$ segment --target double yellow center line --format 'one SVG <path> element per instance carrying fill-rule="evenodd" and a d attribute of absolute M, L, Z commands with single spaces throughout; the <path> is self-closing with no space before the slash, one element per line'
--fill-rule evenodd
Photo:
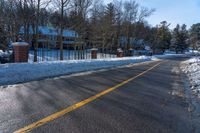
<path fill-rule="evenodd" d="M 43 125 L 60 117 L 81 107 L 95 100 L 100 97 L 109 93 L 124 85 L 133 80 L 145 74 L 153 69 L 162 63 L 163 62 L 160 62 L 158 63 L 152 67 L 145 71 L 133 77 L 128 79 L 113 87 L 105 90 L 93 96 L 82 101 L 68 107 L 58 112 L 44 118 L 27 126 L 16 131 L 13 133 L 25 133 L 33 130 L 34 129 Z"/>

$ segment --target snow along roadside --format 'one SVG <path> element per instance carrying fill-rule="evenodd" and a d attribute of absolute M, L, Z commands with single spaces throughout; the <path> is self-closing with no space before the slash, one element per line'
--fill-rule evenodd
<path fill-rule="evenodd" d="M 194 95 L 197 95 L 200 99 L 200 57 L 194 57 L 186 61 L 184 61 L 181 65 L 181 67 L 182 71 L 186 73 L 188 77 L 190 82 L 190 86 L 192 91 Z"/>
<path fill-rule="evenodd" d="M 87 71 L 102 69 L 110 68 L 114 67 L 127 65 L 142 62 L 150 61 L 154 60 L 158 60 L 158 58 L 167 58 L 177 56 L 185 56 L 183 55 L 160 55 L 158 56 L 154 56 L 150 57 L 146 56 L 132 57 L 117 58 L 109 59 L 86 60 L 78 60 L 58 61 L 51 62 L 31 63 L 17 63 L 0 65 L 0 86 L 27 82 L 30 81 L 37 80 L 65 75 L 69 74 L 82 72 Z"/>

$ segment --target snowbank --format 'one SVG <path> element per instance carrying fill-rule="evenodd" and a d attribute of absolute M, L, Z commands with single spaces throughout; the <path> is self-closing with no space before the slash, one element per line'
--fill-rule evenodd
<path fill-rule="evenodd" d="M 197 95 L 200 99 L 200 57 L 194 57 L 182 63 L 181 68 L 184 72 L 188 75 L 191 86 L 191 88 L 195 95 Z"/>
<path fill-rule="evenodd" d="M 84 60 L 76 60 L 58 61 L 46 62 L 34 63 L 8 64 L 0 65 L 0 86 L 2 85 L 6 85 L 20 83 L 26 82 L 34 80 L 38 80 L 46 78 L 54 77 L 68 74 L 94 70 L 114 67 L 126 65 L 134 63 L 156 60 L 159 58 L 167 58 L 177 56 L 185 56 L 183 55 L 159 55 L 151 57 L 146 56 L 130 57 L 118 58 L 102 59 L 90 60 L 92 59 Z"/>
<path fill-rule="evenodd" d="M 114 67 L 134 63 L 148 61 L 152 60 L 152 57 L 141 56 L 139 57 L 120 58 L 108 59 L 88 60 L 72 60 L 66 61 L 52 62 L 32 63 L 12 64 L 8 64 L 0 65 L 0 85 L 5 85 L 19 83 L 42 79 L 45 78 L 54 77 L 62 75 L 64 75 L 72 73 L 99 69 L 106 68 Z"/>

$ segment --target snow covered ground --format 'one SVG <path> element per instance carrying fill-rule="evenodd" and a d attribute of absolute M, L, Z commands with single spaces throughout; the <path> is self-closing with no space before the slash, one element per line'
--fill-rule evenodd
<path fill-rule="evenodd" d="M 170 54 L 172 55 L 167 55 L 147 56 L 130 57 L 118 58 L 97 59 L 93 60 L 89 59 L 85 60 L 76 60 L 56 61 L 51 61 L 35 63 L 16 63 L 4 64 L 0 65 L 0 86 L 26 82 L 35 80 L 39 80 L 41 79 L 54 77 L 69 74 L 76 73 L 86 71 L 90 71 L 100 69 L 110 68 L 120 66 L 132 64 L 140 62 L 150 61 L 155 60 L 177 56 L 186 56 L 184 55 L 176 55 Z"/>
<path fill-rule="evenodd" d="M 197 95 L 200 99 L 200 57 L 198 56 L 199 57 L 194 57 L 182 63 L 181 68 L 187 75 L 189 77 L 190 85 L 191 83 L 191 88 L 194 94 Z"/>

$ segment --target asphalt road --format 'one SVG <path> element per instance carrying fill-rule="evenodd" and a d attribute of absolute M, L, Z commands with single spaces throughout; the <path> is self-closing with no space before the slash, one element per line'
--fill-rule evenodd
<path fill-rule="evenodd" d="M 42 125 L 38 127 L 33 127 L 30 132 L 37 133 L 192 133 L 197 132 L 192 122 L 191 113 L 189 106 L 188 100 L 185 95 L 185 91 L 184 82 L 181 76 L 182 74 L 179 69 L 179 65 L 181 61 L 186 60 L 183 58 L 172 59 L 166 60 L 154 68 L 153 67 L 160 62 L 151 62 L 142 64 L 134 65 L 127 67 L 100 71 L 78 75 L 61 77 L 57 78 L 31 82 L 17 85 L 6 86 L 0 90 L 0 133 L 8 133 L 16 131 L 44 118 L 48 118 L 49 115 L 54 114 L 75 104 L 123 82 L 135 76 L 135 78 L 112 91 L 95 99 L 84 105 L 62 116 L 58 117 L 51 121 L 47 121 Z M 151 68 L 151 70 L 145 71 Z"/>

